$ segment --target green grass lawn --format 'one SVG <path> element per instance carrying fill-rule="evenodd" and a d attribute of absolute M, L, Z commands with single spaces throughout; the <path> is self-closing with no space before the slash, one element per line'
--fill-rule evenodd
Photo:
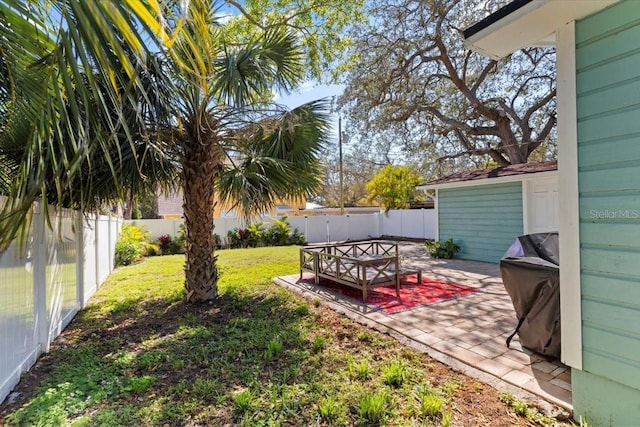
<path fill-rule="evenodd" d="M 0 406 L 0 420 L 11 425 L 119 426 L 124 425 L 213 425 L 278 426 L 336 425 L 529 425 L 534 422 L 548 426 L 555 422 L 532 411 L 514 410 L 514 399 L 500 399 L 499 393 L 379 334 L 342 317 L 321 305 L 309 302 L 271 283 L 271 277 L 299 273 L 297 246 L 219 251 L 220 298 L 213 304 L 189 305 L 183 303 L 183 255 L 154 257 L 132 266 L 117 269 L 46 355 L 22 380 L 17 389 L 21 394 L 16 404 Z"/>

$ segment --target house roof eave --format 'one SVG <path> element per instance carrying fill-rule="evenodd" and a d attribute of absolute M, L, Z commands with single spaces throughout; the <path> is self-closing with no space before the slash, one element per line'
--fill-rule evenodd
<path fill-rule="evenodd" d="M 555 31 L 566 23 L 586 17 L 620 0 L 593 0 L 576 2 L 572 0 L 515 0 L 464 31 L 466 47 L 495 59 L 504 57 L 522 48 L 530 46 L 553 46 L 555 42 Z"/>
<path fill-rule="evenodd" d="M 441 189 L 466 187 L 504 183 L 546 178 L 557 177 L 558 173 L 557 169 L 552 169 L 554 170 L 534 171 L 510 175 L 461 180 L 437 183 L 428 183 L 416 187 L 416 190 L 424 191 Z"/>

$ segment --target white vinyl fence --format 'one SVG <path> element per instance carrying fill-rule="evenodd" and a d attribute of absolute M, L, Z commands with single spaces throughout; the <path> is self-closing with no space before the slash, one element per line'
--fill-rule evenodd
<path fill-rule="evenodd" d="M 41 353 L 47 352 L 51 343 L 96 290 L 113 269 L 115 244 L 122 221 L 108 216 L 86 217 L 74 211 L 66 210 L 56 214 L 51 210 L 51 228 L 45 225 L 42 204 L 34 208 L 32 224 L 26 238 L 21 242 L 15 242 L 0 257 L 0 402 L 2 402 L 20 379 L 20 375 L 31 367 Z"/>
<path fill-rule="evenodd" d="M 436 218 L 434 209 L 420 209 L 418 210 L 393 210 L 386 213 L 339 215 L 298 216 L 288 217 L 288 221 L 292 228 L 296 228 L 305 236 L 307 243 L 317 243 L 333 241 L 358 240 L 383 236 L 389 236 L 410 238 L 433 239 L 436 235 Z M 153 238 L 157 238 L 164 234 L 175 237 L 184 220 L 169 220 L 157 219 L 155 220 L 134 220 L 125 222 L 144 226 L 150 233 Z M 240 218 L 215 218 L 215 232 L 224 240 L 228 231 L 246 225 Z M 268 217 L 255 219 L 268 225 L 272 218 Z"/>

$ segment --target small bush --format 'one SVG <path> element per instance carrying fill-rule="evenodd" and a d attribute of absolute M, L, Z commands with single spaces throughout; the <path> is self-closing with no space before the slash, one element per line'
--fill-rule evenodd
<path fill-rule="evenodd" d="M 115 257 L 116 265 L 127 265 L 132 263 L 151 252 L 159 250 L 158 244 L 148 242 L 150 233 L 144 230 L 143 226 L 137 226 L 134 224 L 123 224 L 119 238 L 116 244 L 115 253 Z"/>
<path fill-rule="evenodd" d="M 142 254 L 137 244 L 121 241 L 117 241 L 115 249 L 115 259 L 116 265 L 128 265 L 142 257 Z"/>
<path fill-rule="evenodd" d="M 165 255 L 170 253 L 170 247 L 172 243 L 172 241 L 171 236 L 167 235 L 168 234 L 163 234 L 158 238 L 158 242 L 162 255 Z"/>
<path fill-rule="evenodd" d="M 461 247 L 454 243 L 453 237 L 444 242 L 428 240 L 425 244 L 428 253 L 431 257 L 436 259 L 440 258 L 451 259 L 459 252 Z"/>
<path fill-rule="evenodd" d="M 283 246 L 289 244 L 289 240 L 291 232 L 291 228 L 285 216 L 280 219 L 274 219 L 272 225 L 266 231 L 264 235 L 265 244 L 273 246 Z"/>
<path fill-rule="evenodd" d="M 302 233 L 297 229 L 297 228 L 293 230 L 289 239 L 289 244 L 296 245 L 302 245 L 305 243 L 306 239 L 304 234 Z"/>
<path fill-rule="evenodd" d="M 243 248 L 248 247 L 248 237 L 249 235 L 246 229 L 236 228 L 228 231 L 227 236 L 227 243 L 230 248 Z"/>
<path fill-rule="evenodd" d="M 246 236 L 246 243 L 248 247 L 257 247 L 263 245 L 263 237 L 265 232 L 263 223 L 251 223 L 246 230 L 247 235 Z"/>

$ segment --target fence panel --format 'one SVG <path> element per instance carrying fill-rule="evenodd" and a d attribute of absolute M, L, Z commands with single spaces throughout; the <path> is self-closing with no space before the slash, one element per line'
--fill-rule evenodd
<path fill-rule="evenodd" d="M 436 234 L 435 225 L 436 221 L 434 209 L 422 209 L 420 210 L 391 210 L 386 214 L 382 213 L 337 215 L 298 216 L 288 217 L 289 224 L 305 235 L 307 243 L 318 243 L 331 241 L 356 240 L 371 238 L 377 238 L 382 235 L 415 238 L 434 238 Z M 137 220 L 125 222 L 144 226 L 151 232 L 151 236 L 156 239 L 163 234 L 175 236 L 183 220 L 159 220 Z M 223 218 L 215 218 L 215 233 L 222 237 L 223 243 L 228 233 L 231 229 L 247 227 L 245 221 L 239 218 Z M 263 222 L 267 229 L 274 219 L 270 217 L 260 217 L 253 220 Z"/>
<path fill-rule="evenodd" d="M 79 295 L 77 281 L 77 271 L 76 236 L 74 232 L 74 224 L 76 220 L 76 214 L 72 211 L 55 212 L 50 208 L 50 215 L 53 219 L 51 228 L 45 226 L 46 274 L 46 286 L 45 290 L 46 300 L 48 331 L 43 343 L 49 343 L 63 330 L 80 308 Z"/>
<path fill-rule="evenodd" d="M 139 226 L 143 226 L 150 234 L 153 239 L 156 239 L 161 236 L 166 234 L 174 238 L 185 220 L 179 219 L 174 220 L 170 219 L 147 219 L 145 220 L 128 220 L 124 222 Z"/>
<path fill-rule="evenodd" d="M 379 214 L 374 213 L 368 214 L 346 215 L 348 223 L 348 233 L 347 240 L 359 240 L 371 238 L 376 238 L 380 236 L 378 224 L 378 218 Z"/>
<path fill-rule="evenodd" d="M 395 210 L 391 210 L 387 212 L 379 214 L 380 224 L 380 231 L 381 235 L 392 236 L 403 236 L 403 231 L 402 216 L 401 211 Z"/>
<path fill-rule="evenodd" d="M 112 270 L 113 253 L 119 228 L 118 220 L 108 217 L 87 220 L 76 212 L 68 210 L 57 212 L 49 207 L 48 213 L 51 220 L 51 228 L 47 227 L 42 205 L 36 204 L 33 210 L 32 222 L 24 240 L 13 243 L 6 252 L 0 255 L 0 403 L 7 396 L 20 379 L 20 375 L 31 367 L 42 352 L 48 351 L 50 344 L 84 304 L 102 281 Z"/>
<path fill-rule="evenodd" d="M 113 264 L 111 264 L 111 257 L 108 250 L 102 249 L 108 245 L 108 244 L 111 233 L 109 229 L 110 225 L 110 217 L 106 216 L 99 216 L 96 221 L 97 241 L 96 264 L 97 262 L 96 274 L 98 279 L 98 283 L 102 283 L 108 276 L 113 268 Z"/>
<path fill-rule="evenodd" d="M 97 241 L 96 216 L 90 216 L 80 220 L 82 227 L 82 246 L 81 250 L 82 262 L 82 275 L 83 281 L 82 298 L 82 305 L 86 304 L 90 297 L 97 289 L 99 284 L 97 270 L 97 253 L 99 249 L 97 245 Z"/>
<path fill-rule="evenodd" d="M 308 243 L 321 243 L 329 241 L 328 222 L 327 216 L 309 216 L 307 219 L 305 228 L 304 232 Z"/>
<path fill-rule="evenodd" d="M 381 235 L 415 238 L 434 239 L 436 234 L 436 213 L 434 209 L 416 209 L 414 210 L 391 210 L 386 214 L 380 212 Z"/>
<path fill-rule="evenodd" d="M 39 354 L 37 320 L 35 309 L 35 303 L 33 269 L 33 235 L 30 231 L 21 250 L 21 244 L 17 242 L 13 243 L 6 252 L 0 255 L 0 403 L 18 382 L 22 373 L 35 363 L 36 359 Z"/>

